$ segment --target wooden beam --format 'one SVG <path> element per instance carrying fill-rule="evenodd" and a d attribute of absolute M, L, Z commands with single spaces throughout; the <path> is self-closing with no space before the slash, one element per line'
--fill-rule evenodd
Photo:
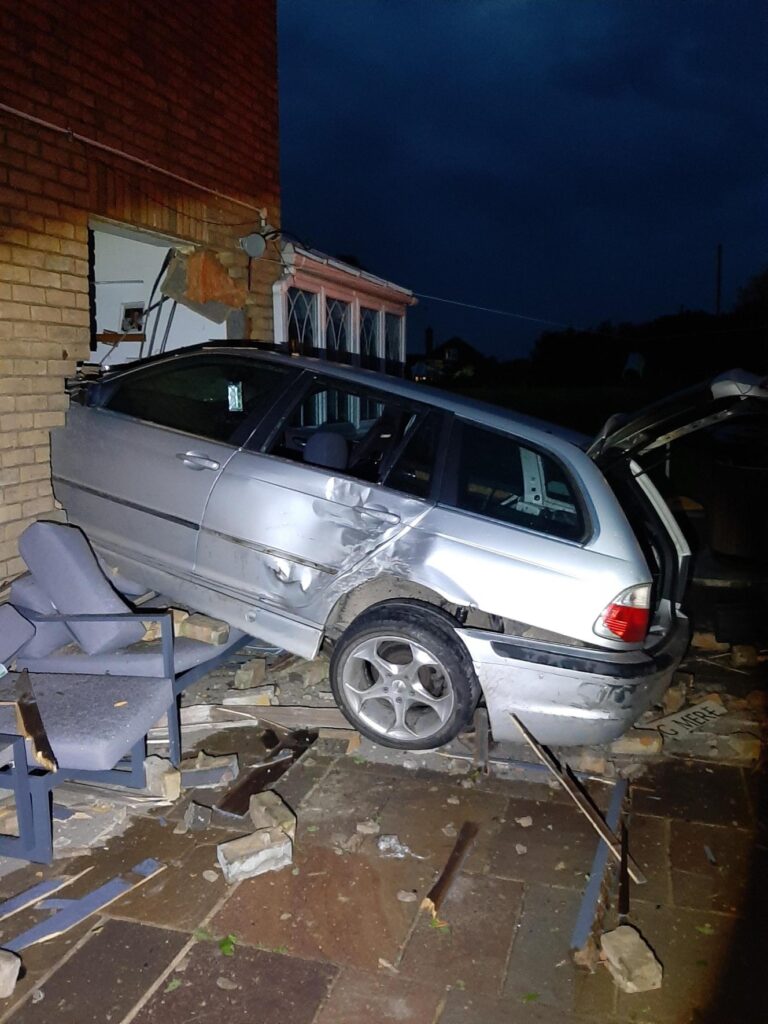
<path fill-rule="evenodd" d="M 466 858 L 479 831 L 479 827 L 476 823 L 468 821 L 463 824 L 447 862 L 439 877 L 426 896 L 420 904 L 420 909 L 429 911 L 433 919 L 437 919 L 438 912 L 457 874 Z"/>

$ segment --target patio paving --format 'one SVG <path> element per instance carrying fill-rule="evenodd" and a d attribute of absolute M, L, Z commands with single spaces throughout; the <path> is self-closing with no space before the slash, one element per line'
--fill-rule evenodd
<path fill-rule="evenodd" d="M 630 995 L 619 992 L 602 964 L 592 974 L 572 963 L 570 940 L 598 839 L 564 792 L 550 787 L 543 773 L 535 782 L 407 768 L 338 753 L 341 745 L 321 740 L 275 785 L 299 815 L 293 866 L 227 887 L 216 865 L 216 844 L 234 833 L 215 828 L 181 834 L 174 831 L 182 806 L 140 817 L 100 850 L 44 868 L 28 865 L 0 880 L 0 895 L 12 895 L 44 877 L 92 868 L 62 896 L 81 895 L 150 855 L 167 865 L 164 871 L 74 930 L 24 952 L 24 972 L 13 998 L 0 1005 L 0 1022 L 142 1024 L 162 1020 L 168 1024 L 251 1024 L 256 1020 L 284 1020 L 293 1024 L 350 1024 L 362 1021 L 407 1024 L 574 1024 L 765 1024 L 768 1002 L 758 982 L 766 933 L 767 849 L 757 818 L 764 794 L 764 776 L 739 767 L 668 759 L 651 766 L 631 787 L 630 843 L 633 855 L 649 877 L 646 887 L 633 886 L 629 921 L 639 928 L 664 965 L 664 985 L 658 992 Z M 461 823 L 478 821 L 479 837 L 440 910 L 441 927 L 434 927 L 418 903 L 444 866 Z M 357 823 L 373 819 L 382 834 L 396 835 L 412 852 L 401 858 L 384 858 L 374 835 L 357 833 Z M 36 920 L 29 911 L 0 922 L 0 942 Z M 590 784 L 597 803 L 604 807 L 611 786 Z M 610 908 L 605 927 L 617 921 Z"/>

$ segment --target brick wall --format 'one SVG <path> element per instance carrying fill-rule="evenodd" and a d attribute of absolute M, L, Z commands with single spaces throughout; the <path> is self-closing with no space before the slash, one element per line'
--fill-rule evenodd
<path fill-rule="evenodd" d="M 237 238 L 260 225 L 253 207 L 265 207 L 271 225 L 279 226 L 275 0 L 191 0 L 167 7 L 150 0 L 0 0 L 0 102 L 150 163 L 239 201 L 234 203 L 0 109 L 0 585 L 24 569 L 16 550 L 16 538 L 33 518 L 56 516 L 50 482 L 48 430 L 63 423 L 67 403 L 63 381 L 89 353 L 88 224 L 101 218 L 216 250 L 233 278 L 248 280 L 248 259 L 236 246 Z M 280 267 L 266 259 L 251 266 L 248 309 L 251 338 L 271 340 L 271 287 Z"/>

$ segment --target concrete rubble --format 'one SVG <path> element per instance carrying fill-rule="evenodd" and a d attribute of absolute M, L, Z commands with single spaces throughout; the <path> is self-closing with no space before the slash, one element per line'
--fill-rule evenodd
<path fill-rule="evenodd" d="M 251 834 L 217 845 L 217 858 L 223 872 L 225 880 L 230 884 L 271 871 L 278 871 L 292 863 L 293 844 L 291 839 L 281 828 L 274 827 L 259 830 Z"/>
<path fill-rule="evenodd" d="M 251 796 L 249 803 L 249 816 L 255 830 L 274 827 L 282 829 L 292 840 L 295 836 L 296 824 L 296 816 L 275 791 L 268 790 L 262 793 Z"/>
<path fill-rule="evenodd" d="M 0 998 L 6 998 L 13 994 L 21 966 L 21 958 L 15 953 L 4 949 L 0 949 Z"/>
<path fill-rule="evenodd" d="M 181 775 L 182 788 L 189 789 L 215 788 L 221 785 L 234 781 L 239 772 L 239 760 L 237 754 L 232 754 L 217 756 L 210 756 L 203 751 L 199 751 L 194 764 L 191 768 L 182 766 Z"/>
<path fill-rule="evenodd" d="M 222 703 L 226 706 L 275 706 L 279 704 L 278 697 L 279 689 L 274 685 L 269 684 L 242 688 L 230 693 L 225 694 Z"/>
<path fill-rule="evenodd" d="M 228 623 L 199 613 L 195 613 L 182 620 L 179 626 L 179 636 L 214 645 L 222 645 L 228 641 L 230 628 Z"/>
<path fill-rule="evenodd" d="M 622 925 L 601 936 L 601 947 L 607 967 L 619 988 L 628 993 L 637 993 L 658 989 L 662 986 L 663 969 L 653 952 L 637 930 L 629 925 Z"/>
<path fill-rule="evenodd" d="M 293 843 L 295 837 L 296 817 L 281 798 L 272 791 L 266 791 L 250 797 L 248 816 L 255 830 L 247 835 L 217 845 L 217 858 L 226 880 L 230 884 L 271 871 L 278 871 L 292 863 Z"/>
<path fill-rule="evenodd" d="M 144 760 L 144 765 L 146 781 L 146 788 L 150 795 L 174 802 L 180 796 L 181 788 L 181 773 L 175 769 L 169 760 L 156 755 L 151 755 Z"/>
<path fill-rule="evenodd" d="M 266 658 L 256 658 L 250 660 L 239 666 L 234 675 L 234 688 L 238 690 L 251 690 L 262 685 L 266 677 Z"/>

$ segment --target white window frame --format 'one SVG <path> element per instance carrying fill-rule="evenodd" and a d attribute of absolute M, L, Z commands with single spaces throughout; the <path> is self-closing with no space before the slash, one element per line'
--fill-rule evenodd
<path fill-rule="evenodd" d="M 349 305 L 349 320 L 348 355 L 361 356 L 360 335 L 360 306 L 377 311 L 378 317 L 377 342 L 377 359 L 386 362 L 386 314 L 390 313 L 400 319 L 399 362 L 405 365 L 405 346 L 406 312 L 403 305 L 333 283 L 323 283 L 311 280 L 307 274 L 296 273 L 275 282 L 273 286 L 273 305 L 275 344 L 288 347 L 288 290 L 293 287 L 316 294 L 317 335 L 315 347 L 320 351 L 327 350 L 326 336 L 327 306 L 328 299 L 336 299 Z"/>

